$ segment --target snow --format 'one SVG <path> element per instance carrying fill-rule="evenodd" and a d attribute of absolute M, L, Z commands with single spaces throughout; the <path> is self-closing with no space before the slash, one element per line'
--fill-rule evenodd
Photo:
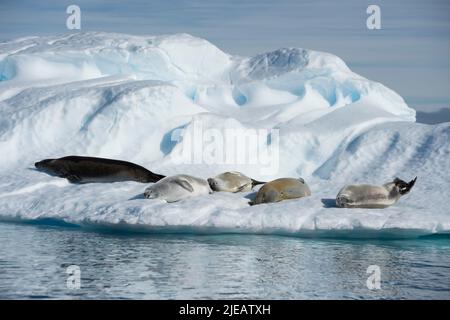
<path fill-rule="evenodd" d="M 286 48 L 250 57 L 241 57 L 229 55 L 207 41 L 184 34 L 148 37 L 91 32 L 49 37 L 31 37 L 0 43 L 0 220 L 29 221 L 48 219 L 87 227 L 127 229 L 143 232 L 262 233 L 302 236 L 407 237 L 450 232 L 449 189 L 450 122 L 432 126 L 415 123 L 415 113 L 398 94 L 383 85 L 353 73 L 342 60 L 332 54 L 297 48 Z M 68 155 L 83 155 L 107 157 L 135 162 L 155 172 L 167 175 L 186 174 L 207 178 L 228 170 L 239 171 L 255 179 L 264 181 L 282 177 L 304 177 L 314 194 L 308 198 L 254 206 L 247 205 L 259 187 L 248 193 L 216 193 L 170 203 L 142 198 L 143 192 L 148 185 L 135 182 L 75 185 L 33 170 L 34 161 Z M 199 140 L 195 133 L 199 124 L 203 130 L 279 130 L 279 167 L 274 171 L 261 169 L 261 165 L 209 161 L 182 163 L 173 160 Z M 333 206 L 333 199 L 344 184 L 355 183 L 383 184 L 397 176 L 407 181 L 418 175 L 416 186 L 394 206 L 386 209 L 341 209 Z M 272 146 L 276 137 L 271 135 L 249 146 L 255 150 Z M 182 138 L 174 139 L 181 128 L 185 130 Z"/>

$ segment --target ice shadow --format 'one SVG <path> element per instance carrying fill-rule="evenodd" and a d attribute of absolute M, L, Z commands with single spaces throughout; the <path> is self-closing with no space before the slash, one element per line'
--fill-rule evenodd
<path fill-rule="evenodd" d="M 321 199 L 322 202 L 324 207 L 327 208 L 337 208 L 336 201 L 334 198 L 325 198 Z"/>
<path fill-rule="evenodd" d="M 52 177 L 61 178 L 61 176 L 60 176 L 54 172 L 53 172 L 50 170 L 48 171 L 44 169 L 39 169 L 31 167 L 28 167 L 27 170 L 36 172 L 45 174 Z"/>
<path fill-rule="evenodd" d="M 186 124 L 179 126 L 169 131 L 165 134 L 164 135 L 160 143 L 160 149 L 163 153 L 165 156 L 169 154 L 176 145 L 176 144 L 182 140 L 182 130 L 186 128 L 187 124 Z"/>
<path fill-rule="evenodd" d="M 252 201 L 255 200 L 257 192 L 252 192 L 248 194 L 243 197 Z"/>
<path fill-rule="evenodd" d="M 128 201 L 143 199 L 146 199 L 144 195 L 144 193 L 143 193 L 136 195 L 128 199 Z"/>
<path fill-rule="evenodd" d="M 252 192 L 244 196 L 244 198 L 249 200 L 248 203 L 249 205 L 253 205 L 252 204 L 256 198 L 257 192 Z"/>

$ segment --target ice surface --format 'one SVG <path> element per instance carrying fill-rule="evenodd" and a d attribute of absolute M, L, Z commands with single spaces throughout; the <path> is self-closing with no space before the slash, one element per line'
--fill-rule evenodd
<path fill-rule="evenodd" d="M 0 43 L 0 220 L 54 219 L 84 226 L 129 229 L 148 232 L 183 232 L 212 233 L 223 232 L 288 234 L 301 236 L 404 237 L 450 232 L 449 189 L 450 122 L 433 126 L 415 123 L 415 113 L 399 95 L 384 86 L 353 73 L 341 59 L 331 54 L 296 48 L 285 48 L 251 57 L 230 56 L 207 41 L 186 34 L 148 37 L 101 33 L 77 33 L 58 37 L 31 37 Z M 227 170 L 236 170 L 261 181 L 288 176 L 302 176 L 311 186 L 313 197 L 249 207 L 248 202 L 255 193 L 216 193 L 169 204 L 141 197 L 146 185 L 132 182 L 123 183 L 75 185 L 33 170 L 34 161 L 67 155 L 84 155 L 116 158 L 135 162 L 155 172 L 167 175 L 182 173 L 207 178 Z M 279 170 L 272 174 L 263 173 L 258 165 L 201 163 L 187 164 L 175 163 L 172 157 L 187 147 L 188 139 L 171 139 L 178 128 L 192 133 L 199 122 L 204 129 L 278 129 L 280 136 Z M 333 207 L 333 198 L 344 184 L 361 182 L 381 184 L 397 176 L 407 180 L 417 175 L 418 181 L 412 192 L 390 208 L 382 210 L 340 209 Z"/>

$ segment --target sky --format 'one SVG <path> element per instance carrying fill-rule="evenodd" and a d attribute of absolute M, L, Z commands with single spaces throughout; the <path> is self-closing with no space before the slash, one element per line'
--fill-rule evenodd
<path fill-rule="evenodd" d="M 66 28 L 67 6 L 74 4 L 81 8 L 81 31 L 100 31 L 147 35 L 186 33 L 206 39 L 228 53 L 247 56 L 284 47 L 297 47 L 330 52 L 342 58 L 352 70 L 372 80 L 381 82 L 404 97 L 408 105 L 419 111 L 418 117 L 422 117 L 427 111 L 427 121 L 433 122 L 450 117 L 450 0 L 422 0 L 343 0 L 337 1 L 314 0 L 310 1 L 294 0 L 135 0 L 0 0 L 0 41 L 31 35 L 57 35 L 72 32 Z M 381 30 L 369 30 L 365 24 L 369 15 L 365 11 L 370 4 L 377 4 L 381 10 Z"/>

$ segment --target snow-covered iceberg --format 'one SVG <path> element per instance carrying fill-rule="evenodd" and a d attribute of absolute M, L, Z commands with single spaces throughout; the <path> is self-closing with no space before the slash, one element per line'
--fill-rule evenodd
<path fill-rule="evenodd" d="M 85 226 L 129 229 L 156 232 L 211 232 L 273 233 L 306 236 L 412 236 L 450 232 L 449 188 L 450 123 L 432 126 L 415 123 L 415 113 L 398 94 L 380 84 L 353 73 L 341 59 L 331 54 L 296 48 L 286 48 L 250 57 L 230 56 L 207 41 L 184 34 L 146 37 L 101 33 L 78 33 L 59 37 L 31 37 L 0 43 L 0 220 L 31 220 L 50 219 Z M 156 172 L 168 175 L 184 173 L 206 178 L 227 170 L 238 170 L 260 180 L 289 176 L 303 176 L 309 183 L 313 193 L 311 198 L 250 207 L 247 203 L 252 193 L 219 193 L 169 204 L 140 198 L 146 185 L 131 182 L 125 183 L 72 185 L 64 180 L 51 177 L 33 170 L 34 162 L 44 158 L 59 157 L 72 154 L 117 158 L 135 162 Z M 278 137 L 278 166 L 274 172 L 264 172 L 259 165 L 202 162 L 190 163 L 174 161 L 174 156 L 186 150 L 193 141 L 184 137 L 173 139 L 181 128 L 185 134 L 195 131 L 198 124 L 204 129 L 276 130 Z M 329 204 L 344 184 L 354 182 L 383 183 L 397 176 L 408 179 L 418 175 L 418 181 L 412 192 L 393 207 L 383 210 L 338 209 Z M 273 143 L 268 135 L 258 147 L 269 147 Z"/>

